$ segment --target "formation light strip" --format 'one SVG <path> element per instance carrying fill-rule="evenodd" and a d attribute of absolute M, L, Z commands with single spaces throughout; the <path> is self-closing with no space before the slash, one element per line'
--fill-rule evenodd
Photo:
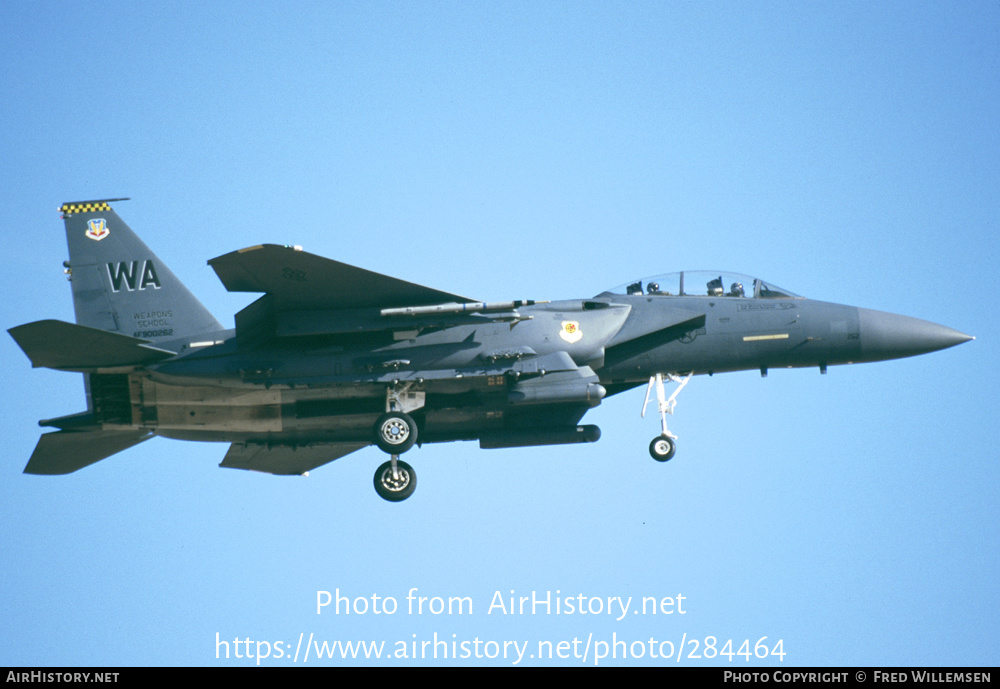
<path fill-rule="evenodd" d="M 744 342 L 750 342 L 774 340 L 783 340 L 789 338 L 789 334 L 785 333 L 785 334 L 760 335 L 754 336 L 745 336 L 742 338 Z"/>

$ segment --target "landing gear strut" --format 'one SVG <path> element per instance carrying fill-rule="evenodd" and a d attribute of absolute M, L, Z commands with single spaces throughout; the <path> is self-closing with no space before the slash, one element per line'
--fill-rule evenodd
<path fill-rule="evenodd" d="M 669 461 L 676 454 L 676 436 L 669 431 L 667 426 L 666 415 L 673 414 L 677 396 L 688 382 L 693 374 L 692 372 L 682 379 L 674 374 L 665 374 L 658 373 L 650 378 L 641 415 L 643 418 L 650 399 L 650 393 L 655 389 L 658 410 L 661 420 L 661 435 L 653 439 L 649 446 L 649 453 L 654 460 L 661 462 Z M 667 399 L 664 388 L 664 377 L 679 385 Z"/>
<path fill-rule="evenodd" d="M 409 413 L 424 406 L 425 392 L 410 392 L 411 382 L 404 385 L 395 385 L 388 387 L 386 401 L 386 413 L 380 416 L 376 422 L 373 431 L 373 442 L 383 451 L 390 455 L 390 460 L 380 465 L 374 474 L 374 487 L 379 496 L 388 501 L 397 502 L 404 500 L 412 494 L 416 487 L 416 473 L 409 464 L 399 459 L 400 455 L 413 447 L 418 437 L 418 426 Z"/>

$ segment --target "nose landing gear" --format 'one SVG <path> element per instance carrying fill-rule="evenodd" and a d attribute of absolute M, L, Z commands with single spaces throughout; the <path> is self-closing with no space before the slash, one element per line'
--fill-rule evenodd
<path fill-rule="evenodd" d="M 661 420 L 661 435 L 653 439 L 649 446 L 649 453 L 654 460 L 661 462 L 669 461 L 676 453 L 676 442 L 677 437 L 668 430 L 666 418 L 667 414 L 673 414 L 677 396 L 686 385 L 693 374 L 692 372 L 682 379 L 671 373 L 666 374 L 658 373 L 651 377 L 649 381 L 643 406 L 641 416 L 645 416 L 646 409 L 650 401 L 650 394 L 655 389 L 658 410 Z M 670 396 L 666 397 L 664 386 L 664 377 L 679 384 Z"/>

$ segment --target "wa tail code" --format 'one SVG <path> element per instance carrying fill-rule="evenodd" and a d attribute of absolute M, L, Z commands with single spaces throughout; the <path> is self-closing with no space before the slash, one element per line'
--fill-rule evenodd
<path fill-rule="evenodd" d="M 140 261 L 108 263 L 107 268 L 113 292 L 118 293 L 124 286 L 128 291 L 143 290 L 148 288 L 161 289 L 161 283 L 158 277 L 152 260 L 143 260 L 141 272 L 139 269 Z"/>

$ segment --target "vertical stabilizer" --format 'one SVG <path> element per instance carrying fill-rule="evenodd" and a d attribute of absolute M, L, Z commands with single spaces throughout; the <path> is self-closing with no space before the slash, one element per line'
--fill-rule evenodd
<path fill-rule="evenodd" d="M 65 224 L 70 258 L 68 262 L 77 324 L 152 341 L 164 341 L 219 331 L 224 329 L 170 270 L 122 220 L 109 203 L 126 199 L 64 203 L 60 208 Z"/>

